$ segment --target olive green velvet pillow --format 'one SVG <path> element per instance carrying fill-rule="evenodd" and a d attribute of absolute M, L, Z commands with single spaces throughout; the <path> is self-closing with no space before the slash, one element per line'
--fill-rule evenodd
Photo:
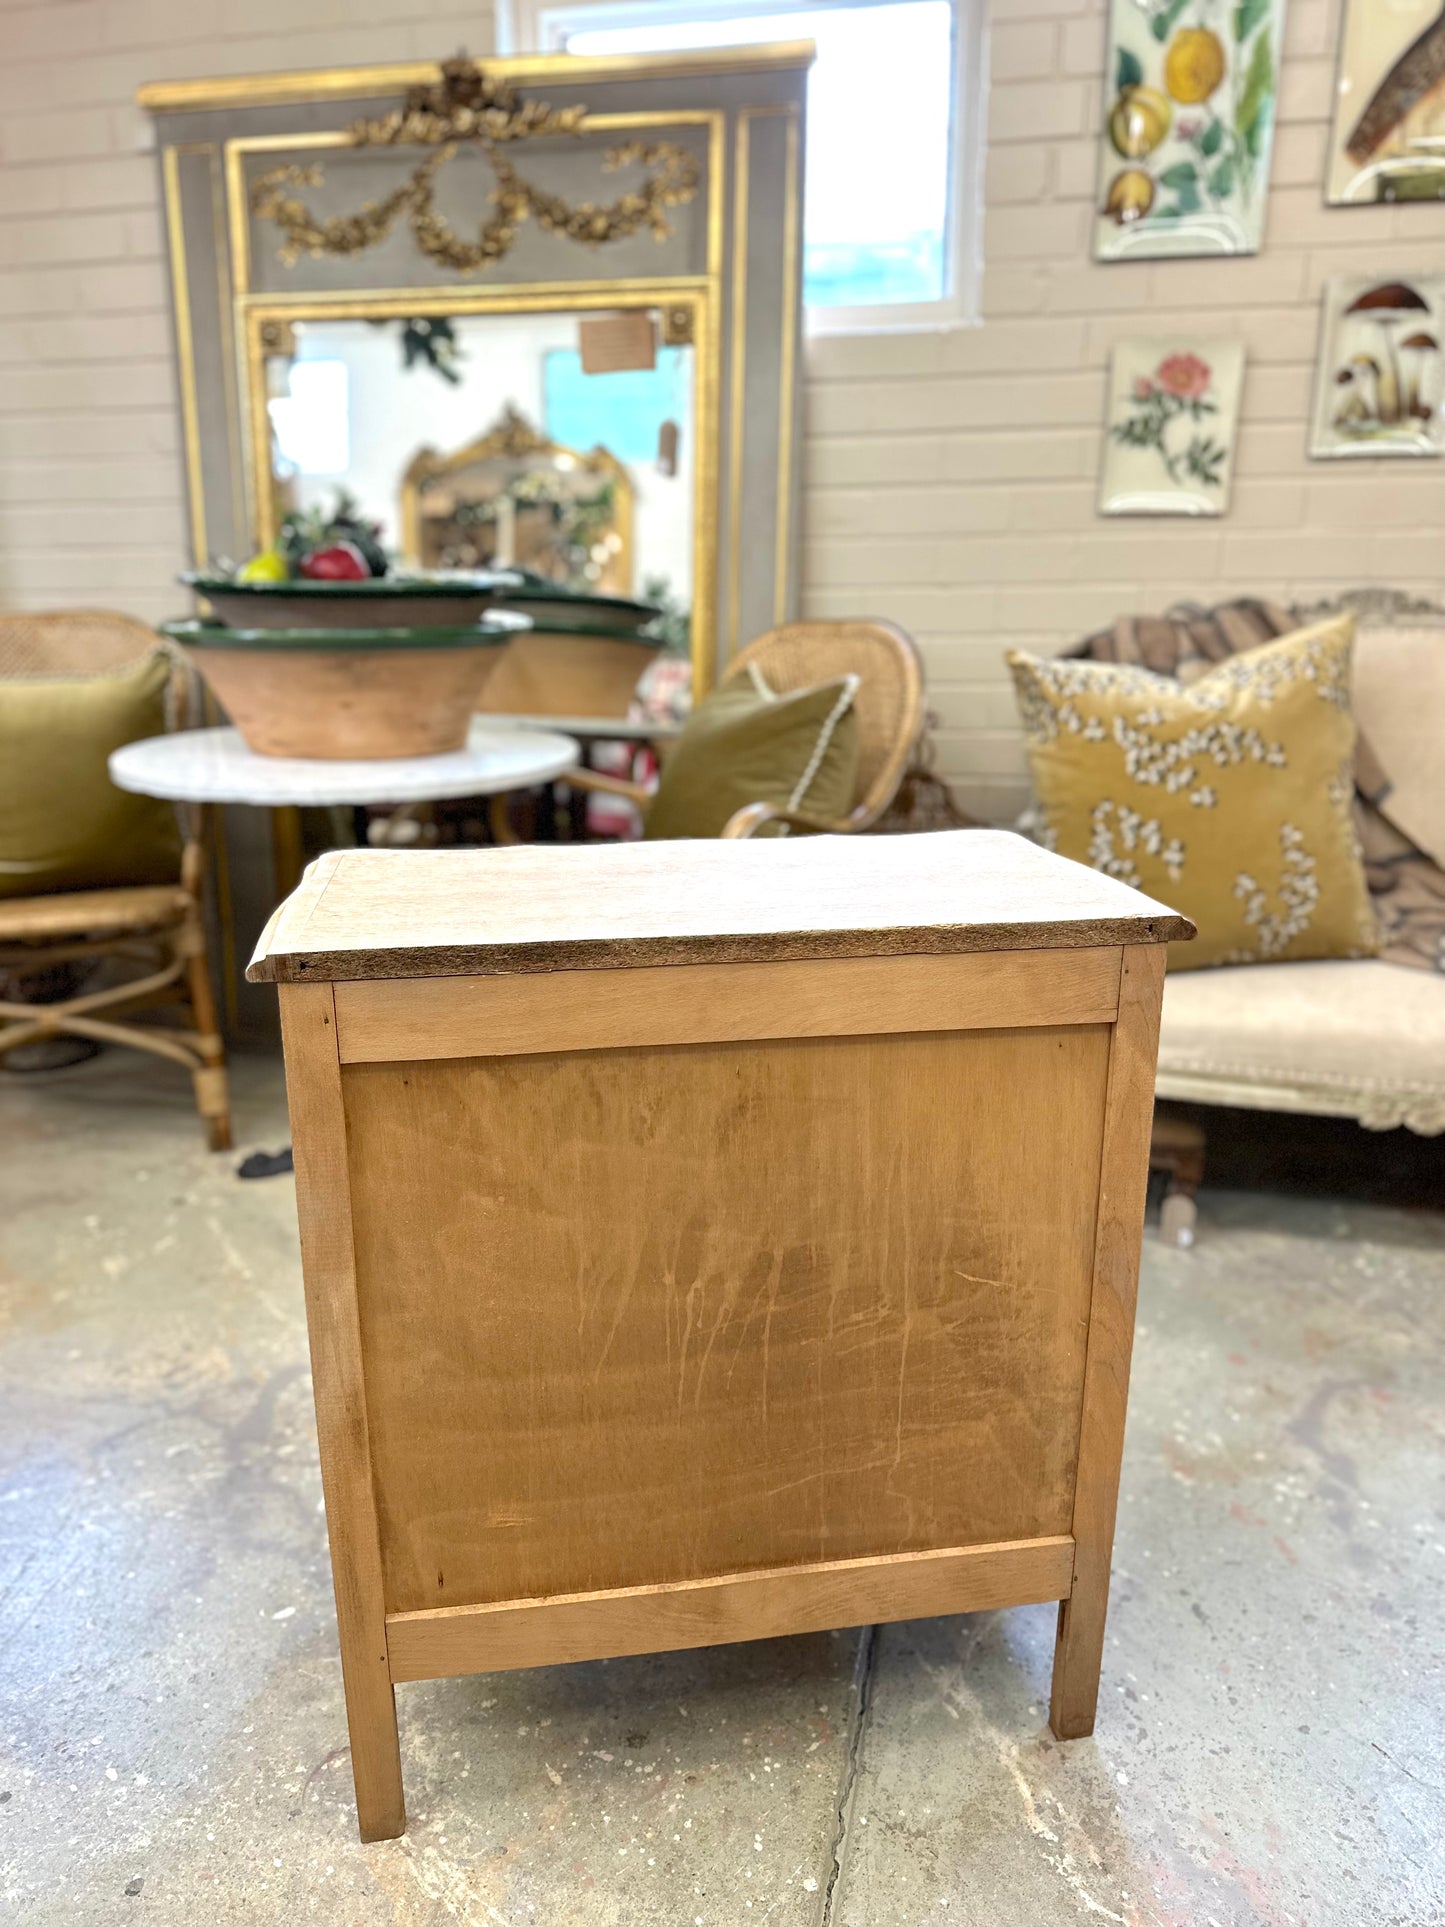
<path fill-rule="evenodd" d="M 649 839 L 716 838 L 737 810 L 760 800 L 822 817 L 842 817 L 853 807 L 858 765 L 858 723 L 853 704 L 858 678 L 845 676 L 805 690 L 775 695 L 750 680 L 710 693 L 691 714 L 662 769 L 658 790 L 645 819 L 644 835 Z M 760 834 L 779 834 L 783 825 L 767 825 Z"/>
<path fill-rule="evenodd" d="M 164 698 L 171 666 L 160 649 L 123 669 L 95 676 L 0 679 L 0 899 L 85 889 L 177 881 L 181 843 L 171 804 L 124 792 L 112 785 L 106 769 L 109 752 L 135 739 L 160 734 L 165 728 Z"/>

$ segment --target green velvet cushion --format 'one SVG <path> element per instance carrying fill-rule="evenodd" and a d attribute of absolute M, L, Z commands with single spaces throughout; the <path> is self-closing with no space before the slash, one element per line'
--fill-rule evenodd
<path fill-rule="evenodd" d="M 852 701 L 858 679 L 844 677 L 804 690 L 775 696 L 747 681 L 713 691 L 694 710 L 663 766 L 658 790 L 647 814 L 644 833 L 649 839 L 716 838 L 737 810 L 760 800 L 826 817 L 843 817 L 854 804 L 858 759 L 858 724 Z M 768 825 L 762 834 L 777 834 L 781 826 Z"/>
<path fill-rule="evenodd" d="M 109 752 L 135 739 L 160 734 L 165 728 L 164 698 L 171 665 L 159 649 L 127 668 L 97 676 L 0 680 L 0 899 L 84 889 L 171 882 L 179 876 L 180 840 L 173 807 L 167 802 L 125 793 L 111 783 L 106 769 Z"/>

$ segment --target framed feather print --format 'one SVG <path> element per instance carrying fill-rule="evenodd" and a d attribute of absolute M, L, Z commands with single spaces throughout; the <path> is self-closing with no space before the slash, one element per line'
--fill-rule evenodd
<path fill-rule="evenodd" d="M 1345 0 L 1340 57 L 1327 174 L 1326 201 L 1335 205 L 1445 199 L 1445 4 L 1440 0 Z"/>

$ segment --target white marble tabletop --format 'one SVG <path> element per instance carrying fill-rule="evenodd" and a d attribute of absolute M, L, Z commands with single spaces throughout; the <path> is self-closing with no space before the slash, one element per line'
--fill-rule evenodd
<path fill-rule="evenodd" d="M 447 754 L 397 759 L 338 761 L 261 756 L 247 748 L 237 730 L 228 727 L 188 730 L 132 742 L 115 751 L 108 761 L 112 779 L 120 789 L 179 801 L 249 804 L 264 807 L 389 804 L 501 793 L 547 782 L 578 765 L 579 745 L 566 735 L 547 730 L 509 725 L 498 718 L 474 719 L 465 749 Z"/>

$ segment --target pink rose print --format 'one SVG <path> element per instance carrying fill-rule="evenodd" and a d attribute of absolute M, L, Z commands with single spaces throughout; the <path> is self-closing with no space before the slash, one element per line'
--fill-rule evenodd
<path fill-rule="evenodd" d="M 1133 390 L 1135 399 L 1143 401 L 1148 400 L 1153 391 L 1153 383 L 1148 377 L 1137 377 L 1134 382 Z"/>
<path fill-rule="evenodd" d="M 1159 366 L 1156 376 L 1159 385 L 1167 393 L 1186 401 L 1201 400 L 1210 388 L 1212 372 L 1206 361 L 1191 353 L 1181 353 L 1166 357 Z"/>

